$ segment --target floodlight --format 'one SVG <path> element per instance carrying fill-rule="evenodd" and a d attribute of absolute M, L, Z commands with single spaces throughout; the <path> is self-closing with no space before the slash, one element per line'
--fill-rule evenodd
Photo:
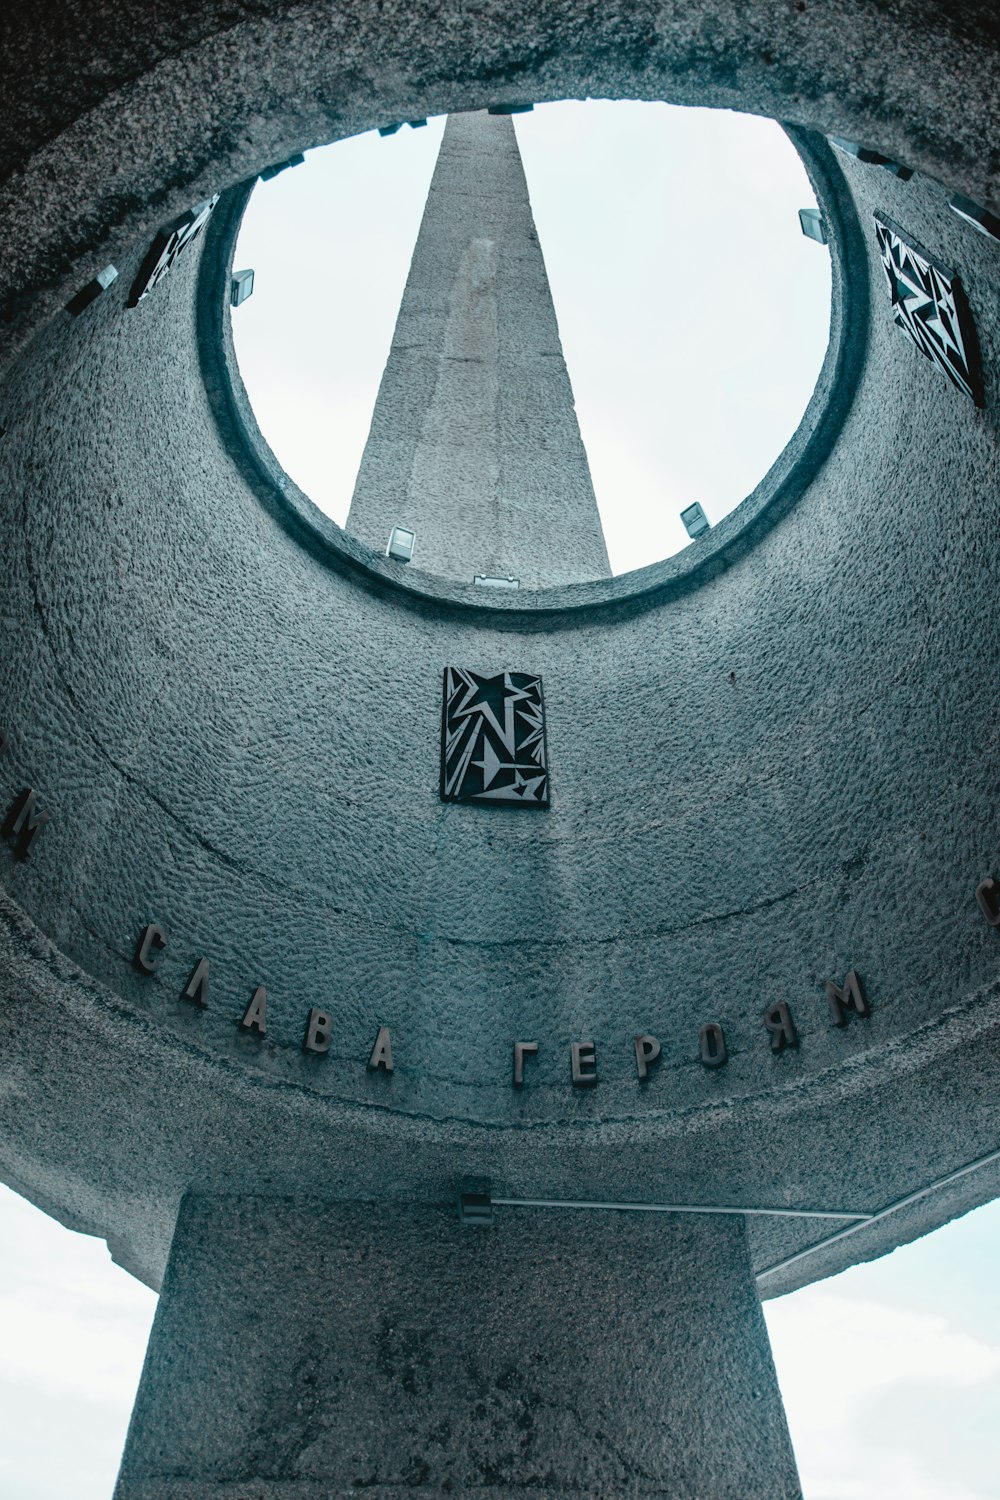
<path fill-rule="evenodd" d="M 711 528 L 711 524 L 699 502 L 695 502 L 680 513 L 680 518 L 691 538 L 696 539 L 704 534 Z"/>
<path fill-rule="evenodd" d="M 406 563 L 412 559 L 415 537 L 414 531 L 398 526 L 394 526 L 391 531 L 386 551 L 386 555 L 393 560 Z"/>

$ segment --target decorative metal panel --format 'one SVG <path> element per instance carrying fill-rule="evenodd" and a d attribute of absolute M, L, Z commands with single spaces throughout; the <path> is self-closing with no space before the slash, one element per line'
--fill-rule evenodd
<path fill-rule="evenodd" d="M 954 274 L 931 260 L 925 251 L 905 239 L 904 232 L 896 225 L 875 215 L 876 232 L 883 265 L 889 285 L 893 320 L 902 331 L 958 388 L 978 405 L 983 404 L 975 332 L 961 285 Z"/>
<path fill-rule="evenodd" d="M 134 307 L 166 276 L 181 253 L 199 233 L 211 214 L 219 199 L 217 195 L 197 205 L 159 230 L 153 241 L 133 284 L 128 301 L 129 307 Z"/>
<path fill-rule="evenodd" d="M 507 671 L 488 677 L 462 668 L 446 667 L 444 674 L 440 795 L 444 801 L 539 807 L 549 806 L 542 679 L 531 674 Z"/>

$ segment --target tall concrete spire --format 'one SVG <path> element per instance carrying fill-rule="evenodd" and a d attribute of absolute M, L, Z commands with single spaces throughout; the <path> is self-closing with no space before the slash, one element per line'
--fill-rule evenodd
<path fill-rule="evenodd" d="M 609 576 L 607 554 L 512 120 L 479 112 L 449 116 L 347 520 L 347 529 L 376 549 L 384 549 L 394 524 L 416 532 L 415 566 L 469 582 L 475 574 L 516 576 L 524 588 Z"/>

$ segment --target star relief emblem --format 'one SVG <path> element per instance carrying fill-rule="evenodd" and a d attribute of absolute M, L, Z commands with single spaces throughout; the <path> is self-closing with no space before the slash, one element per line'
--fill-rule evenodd
<path fill-rule="evenodd" d="M 981 362 L 973 323 L 959 278 L 955 274 L 931 259 L 927 252 L 908 239 L 897 225 L 875 214 L 876 236 L 889 291 L 892 321 L 926 359 L 978 405 L 983 403 Z"/>
<path fill-rule="evenodd" d="M 443 800 L 543 807 L 548 805 L 544 712 L 540 678 L 508 669 L 491 674 L 451 667 L 445 669 L 442 741 L 441 795 Z"/>

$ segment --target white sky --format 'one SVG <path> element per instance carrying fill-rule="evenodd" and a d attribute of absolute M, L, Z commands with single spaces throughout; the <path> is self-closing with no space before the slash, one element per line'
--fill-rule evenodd
<path fill-rule="evenodd" d="M 677 513 L 697 498 L 715 522 L 752 490 L 791 435 L 812 390 L 828 338 L 829 264 L 826 249 L 801 237 L 796 210 L 814 202 L 801 166 L 777 125 L 721 112 L 593 104 L 539 107 L 516 126 L 613 566 L 619 572 L 669 554 L 688 542 Z M 765 1306 L 806 1500 L 1000 1500 L 1000 1299 L 995 1268 L 1000 1219 L 998 1202 L 885 1259 Z M 443 126 L 439 121 L 384 139 L 372 134 L 308 156 L 306 164 L 257 189 L 247 215 L 236 262 L 256 270 L 255 296 L 233 315 L 241 367 L 264 432 L 286 469 L 320 506 L 344 521 Z M 112 1264 L 102 1243 L 68 1232 L 5 1189 L 0 1189 L 0 1500 L 110 1500 L 154 1306 L 153 1295 Z"/>
<path fill-rule="evenodd" d="M 696 499 L 715 523 L 753 490 L 792 435 L 812 392 L 828 341 L 830 274 L 828 250 L 801 235 L 797 209 L 816 203 L 803 167 L 783 132 L 774 122 L 727 112 L 648 104 L 546 104 L 514 120 L 613 569 L 618 573 L 671 554 L 689 542 L 678 513 Z M 262 430 L 285 469 L 317 504 L 341 524 L 345 520 L 443 128 L 441 118 L 384 139 L 373 133 L 307 154 L 305 163 L 256 188 L 239 237 L 236 266 L 255 269 L 255 293 L 232 317 L 241 371 Z"/>
<path fill-rule="evenodd" d="M 1000 1500 L 997 1432 L 1000 1428 L 1000 1287 L 996 1272 L 1000 1209 L 998 1201 L 883 1259 L 764 1305 L 806 1500 Z M 155 1296 L 112 1263 L 102 1242 L 69 1232 L 8 1191 L 0 1187 L 0 1497 L 4 1500 L 110 1500 L 155 1303 Z"/>

